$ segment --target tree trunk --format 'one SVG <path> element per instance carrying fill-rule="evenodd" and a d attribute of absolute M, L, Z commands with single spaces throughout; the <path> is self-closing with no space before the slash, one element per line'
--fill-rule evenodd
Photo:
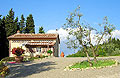
<path fill-rule="evenodd" d="M 97 60 L 95 51 L 93 50 L 94 62 L 97 63 Z"/>
<path fill-rule="evenodd" d="M 89 43 L 93 53 L 94 58 L 94 62 L 97 63 L 96 52 L 95 54 L 96 49 L 95 51 L 93 44 L 91 42 L 91 38 L 90 33 L 91 35 L 91 29 L 89 33 L 89 38 L 90 42 Z"/>
<path fill-rule="evenodd" d="M 91 63 L 90 59 L 87 49 L 86 45 L 82 45 L 84 44 L 81 45 L 84 47 L 85 54 L 86 52 L 88 62 L 89 62 L 91 68 L 93 66 L 92 61 Z"/>
<path fill-rule="evenodd" d="M 92 63 L 90 60 L 90 59 L 89 55 L 87 51 L 85 51 L 86 55 L 87 55 L 87 59 L 90 65 L 91 68 L 93 64 Z"/>
<path fill-rule="evenodd" d="M 94 62 L 97 63 L 97 60 L 95 51 L 93 47 L 94 46 L 91 46 L 94 58 Z"/>

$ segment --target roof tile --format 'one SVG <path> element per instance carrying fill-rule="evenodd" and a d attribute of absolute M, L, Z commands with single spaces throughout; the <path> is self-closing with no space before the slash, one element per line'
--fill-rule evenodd
<path fill-rule="evenodd" d="M 8 39 L 12 39 L 21 38 L 26 38 L 24 39 L 29 38 L 57 38 L 58 36 L 58 34 L 15 34 L 10 36 L 9 35 Z"/>

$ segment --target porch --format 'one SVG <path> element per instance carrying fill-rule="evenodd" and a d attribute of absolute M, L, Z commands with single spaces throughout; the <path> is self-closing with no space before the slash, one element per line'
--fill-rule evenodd
<path fill-rule="evenodd" d="M 25 45 L 26 48 L 25 53 L 26 55 L 30 55 L 34 57 L 38 55 L 43 55 L 48 56 L 50 55 L 46 52 L 49 50 L 51 50 L 53 53 L 52 52 L 51 56 L 54 56 L 54 50 L 55 52 L 54 48 L 54 44 L 56 43 L 52 42 L 47 43 L 49 42 L 41 42 L 43 43 L 39 42 L 30 42 Z"/>

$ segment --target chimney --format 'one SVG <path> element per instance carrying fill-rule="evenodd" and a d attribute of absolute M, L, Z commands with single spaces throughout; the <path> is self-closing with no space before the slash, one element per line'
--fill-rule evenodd
<path fill-rule="evenodd" d="M 56 29 L 56 34 L 58 34 L 58 29 Z"/>
<path fill-rule="evenodd" d="M 55 30 L 58 31 L 58 29 Z"/>
<path fill-rule="evenodd" d="M 18 29 L 17 34 L 20 34 L 20 31 Z"/>

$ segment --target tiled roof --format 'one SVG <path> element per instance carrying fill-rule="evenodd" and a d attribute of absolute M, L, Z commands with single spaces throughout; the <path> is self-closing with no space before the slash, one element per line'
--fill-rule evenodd
<path fill-rule="evenodd" d="M 16 34 L 9 36 L 8 39 L 34 39 L 38 38 L 36 39 L 40 38 L 39 39 L 43 38 L 47 39 L 45 38 L 51 38 L 56 39 L 58 36 L 58 34 L 24 34 L 16 33 Z"/>
<path fill-rule="evenodd" d="M 54 42 L 30 42 L 25 45 L 54 45 L 56 43 Z"/>

